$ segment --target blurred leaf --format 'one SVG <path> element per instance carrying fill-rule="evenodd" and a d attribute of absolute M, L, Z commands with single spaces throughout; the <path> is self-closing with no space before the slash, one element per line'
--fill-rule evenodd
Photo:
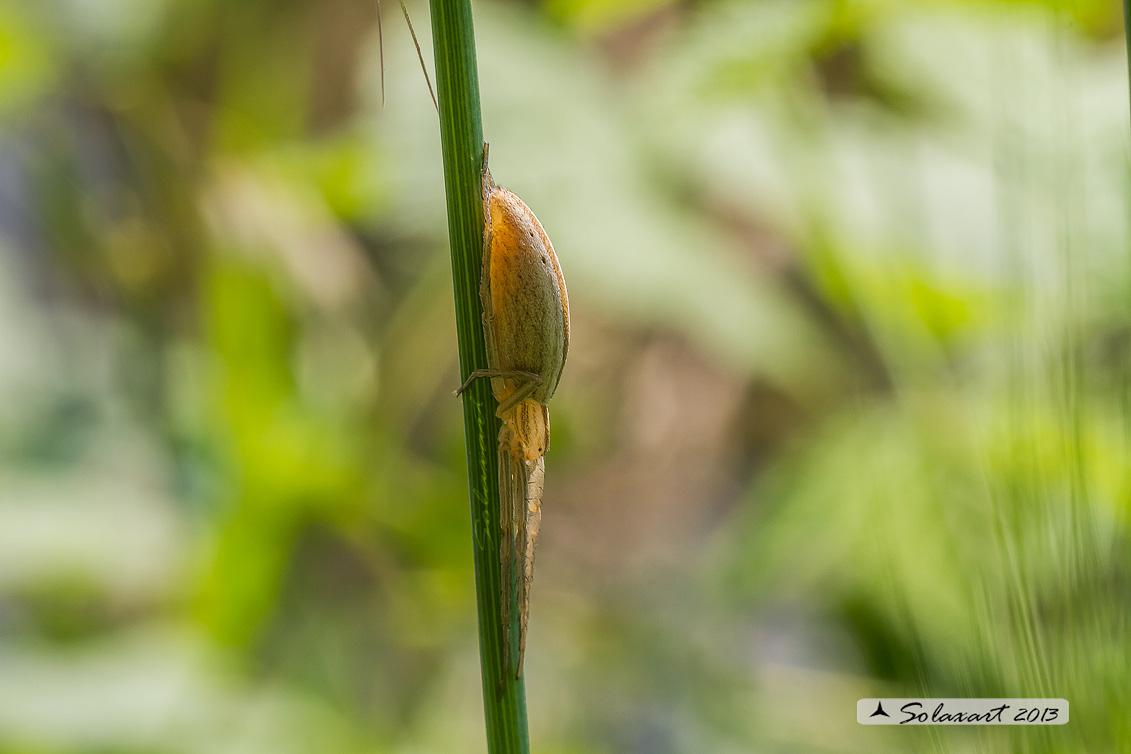
<path fill-rule="evenodd" d="M 35 23 L 34 17 L 23 12 L 19 6 L 6 5 L 0 8 L 0 117 L 8 117 L 26 108 L 47 93 L 57 74 L 57 58 L 49 35 Z"/>

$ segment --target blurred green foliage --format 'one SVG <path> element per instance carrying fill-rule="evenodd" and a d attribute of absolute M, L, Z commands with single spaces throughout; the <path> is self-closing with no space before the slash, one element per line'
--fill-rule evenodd
<path fill-rule="evenodd" d="M 558 396 L 526 668 L 533 749 L 544 752 L 806 751 L 1117 752 L 1131 742 L 1131 562 L 1131 370 L 1127 89 L 1119 3 L 849 0 L 556 0 L 476 6 L 484 121 L 495 177 L 527 200 L 552 236 L 570 286 L 574 343 Z M 374 3 L 357 0 L 56 0 L 0 4 L 0 753 L 471 751 L 484 749 L 464 464 L 437 122 L 407 34 L 385 8 L 386 107 L 382 108 Z M 1071 724 L 1048 729 L 868 729 L 850 720 L 857 697 L 878 696 L 1062 696 L 1072 702 Z"/>

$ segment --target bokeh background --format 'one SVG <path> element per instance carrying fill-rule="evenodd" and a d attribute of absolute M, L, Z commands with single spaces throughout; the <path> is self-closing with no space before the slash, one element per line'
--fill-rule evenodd
<path fill-rule="evenodd" d="M 983 0 L 485 0 L 475 5 L 484 123 L 496 179 L 528 201 L 554 240 L 569 286 L 574 338 L 556 399 L 526 671 L 533 751 L 549 753 L 804 752 L 1127 752 L 1131 746 L 1131 297 L 1127 73 L 1118 0 L 1011 2 Z M 385 105 L 373 0 L 5 0 L 0 5 L 0 752 L 7 754 L 271 754 L 484 751 L 467 491 L 437 119 L 398 7 L 384 5 Z M 1060 728 L 863 728 L 853 718 L 859 696 L 1067 697 L 1072 723 Z M 431 69 L 427 4 L 409 3 Z"/>

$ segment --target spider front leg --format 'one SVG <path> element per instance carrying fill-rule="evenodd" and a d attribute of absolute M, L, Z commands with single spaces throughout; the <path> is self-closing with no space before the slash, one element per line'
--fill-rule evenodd
<path fill-rule="evenodd" d="M 543 493 L 545 472 L 544 459 L 540 457 L 533 461 L 518 461 L 523 469 L 523 523 L 521 531 L 522 563 L 519 604 L 520 610 L 519 656 L 516 679 L 522 674 L 528 626 L 530 597 L 534 566 L 535 549 L 541 523 L 541 514 L 540 505 Z"/>
<path fill-rule="evenodd" d="M 504 641 L 504 677 L 508 674 L 512 655 L 512 619 L 515 589 L 515 557 L 521 557 L 520 548 L 523 544 L 526 519 L 526 474 L 517 439 L 508 423 L 504 423 L 499 434 L 498 463 L 501 538 L 500 547 L 500 587 L 501 625 Z M 520 572 L 518 586 L 521 594 L 522 577 Z"/>

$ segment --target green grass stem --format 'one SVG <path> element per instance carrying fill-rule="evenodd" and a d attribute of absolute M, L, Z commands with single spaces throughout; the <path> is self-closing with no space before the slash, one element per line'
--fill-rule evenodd
<path fill-rule="evenodd" d="M 479 292 L 481 270 L 483 227 L 480 174 L 484 155 L 473 25 L 470 0 L 430 0 L 447 208 L 454 286 L 458 347 L 462 379 L 474 370 L 488 367 L 482 324 L 482 308 Z M 500 425 L 494 413 L 496 405 L 487 380 L 478 380 L 462 395 L 464 413 L 478 613 L 480 657 L 488 750 L 491 754 L 524 754 L 529 751 L 524 685 L 522 679 L 504 678 L 504 636 L 501 630 L 500 581 L 500 509 L 497 470 L 497 438 Z"/>

